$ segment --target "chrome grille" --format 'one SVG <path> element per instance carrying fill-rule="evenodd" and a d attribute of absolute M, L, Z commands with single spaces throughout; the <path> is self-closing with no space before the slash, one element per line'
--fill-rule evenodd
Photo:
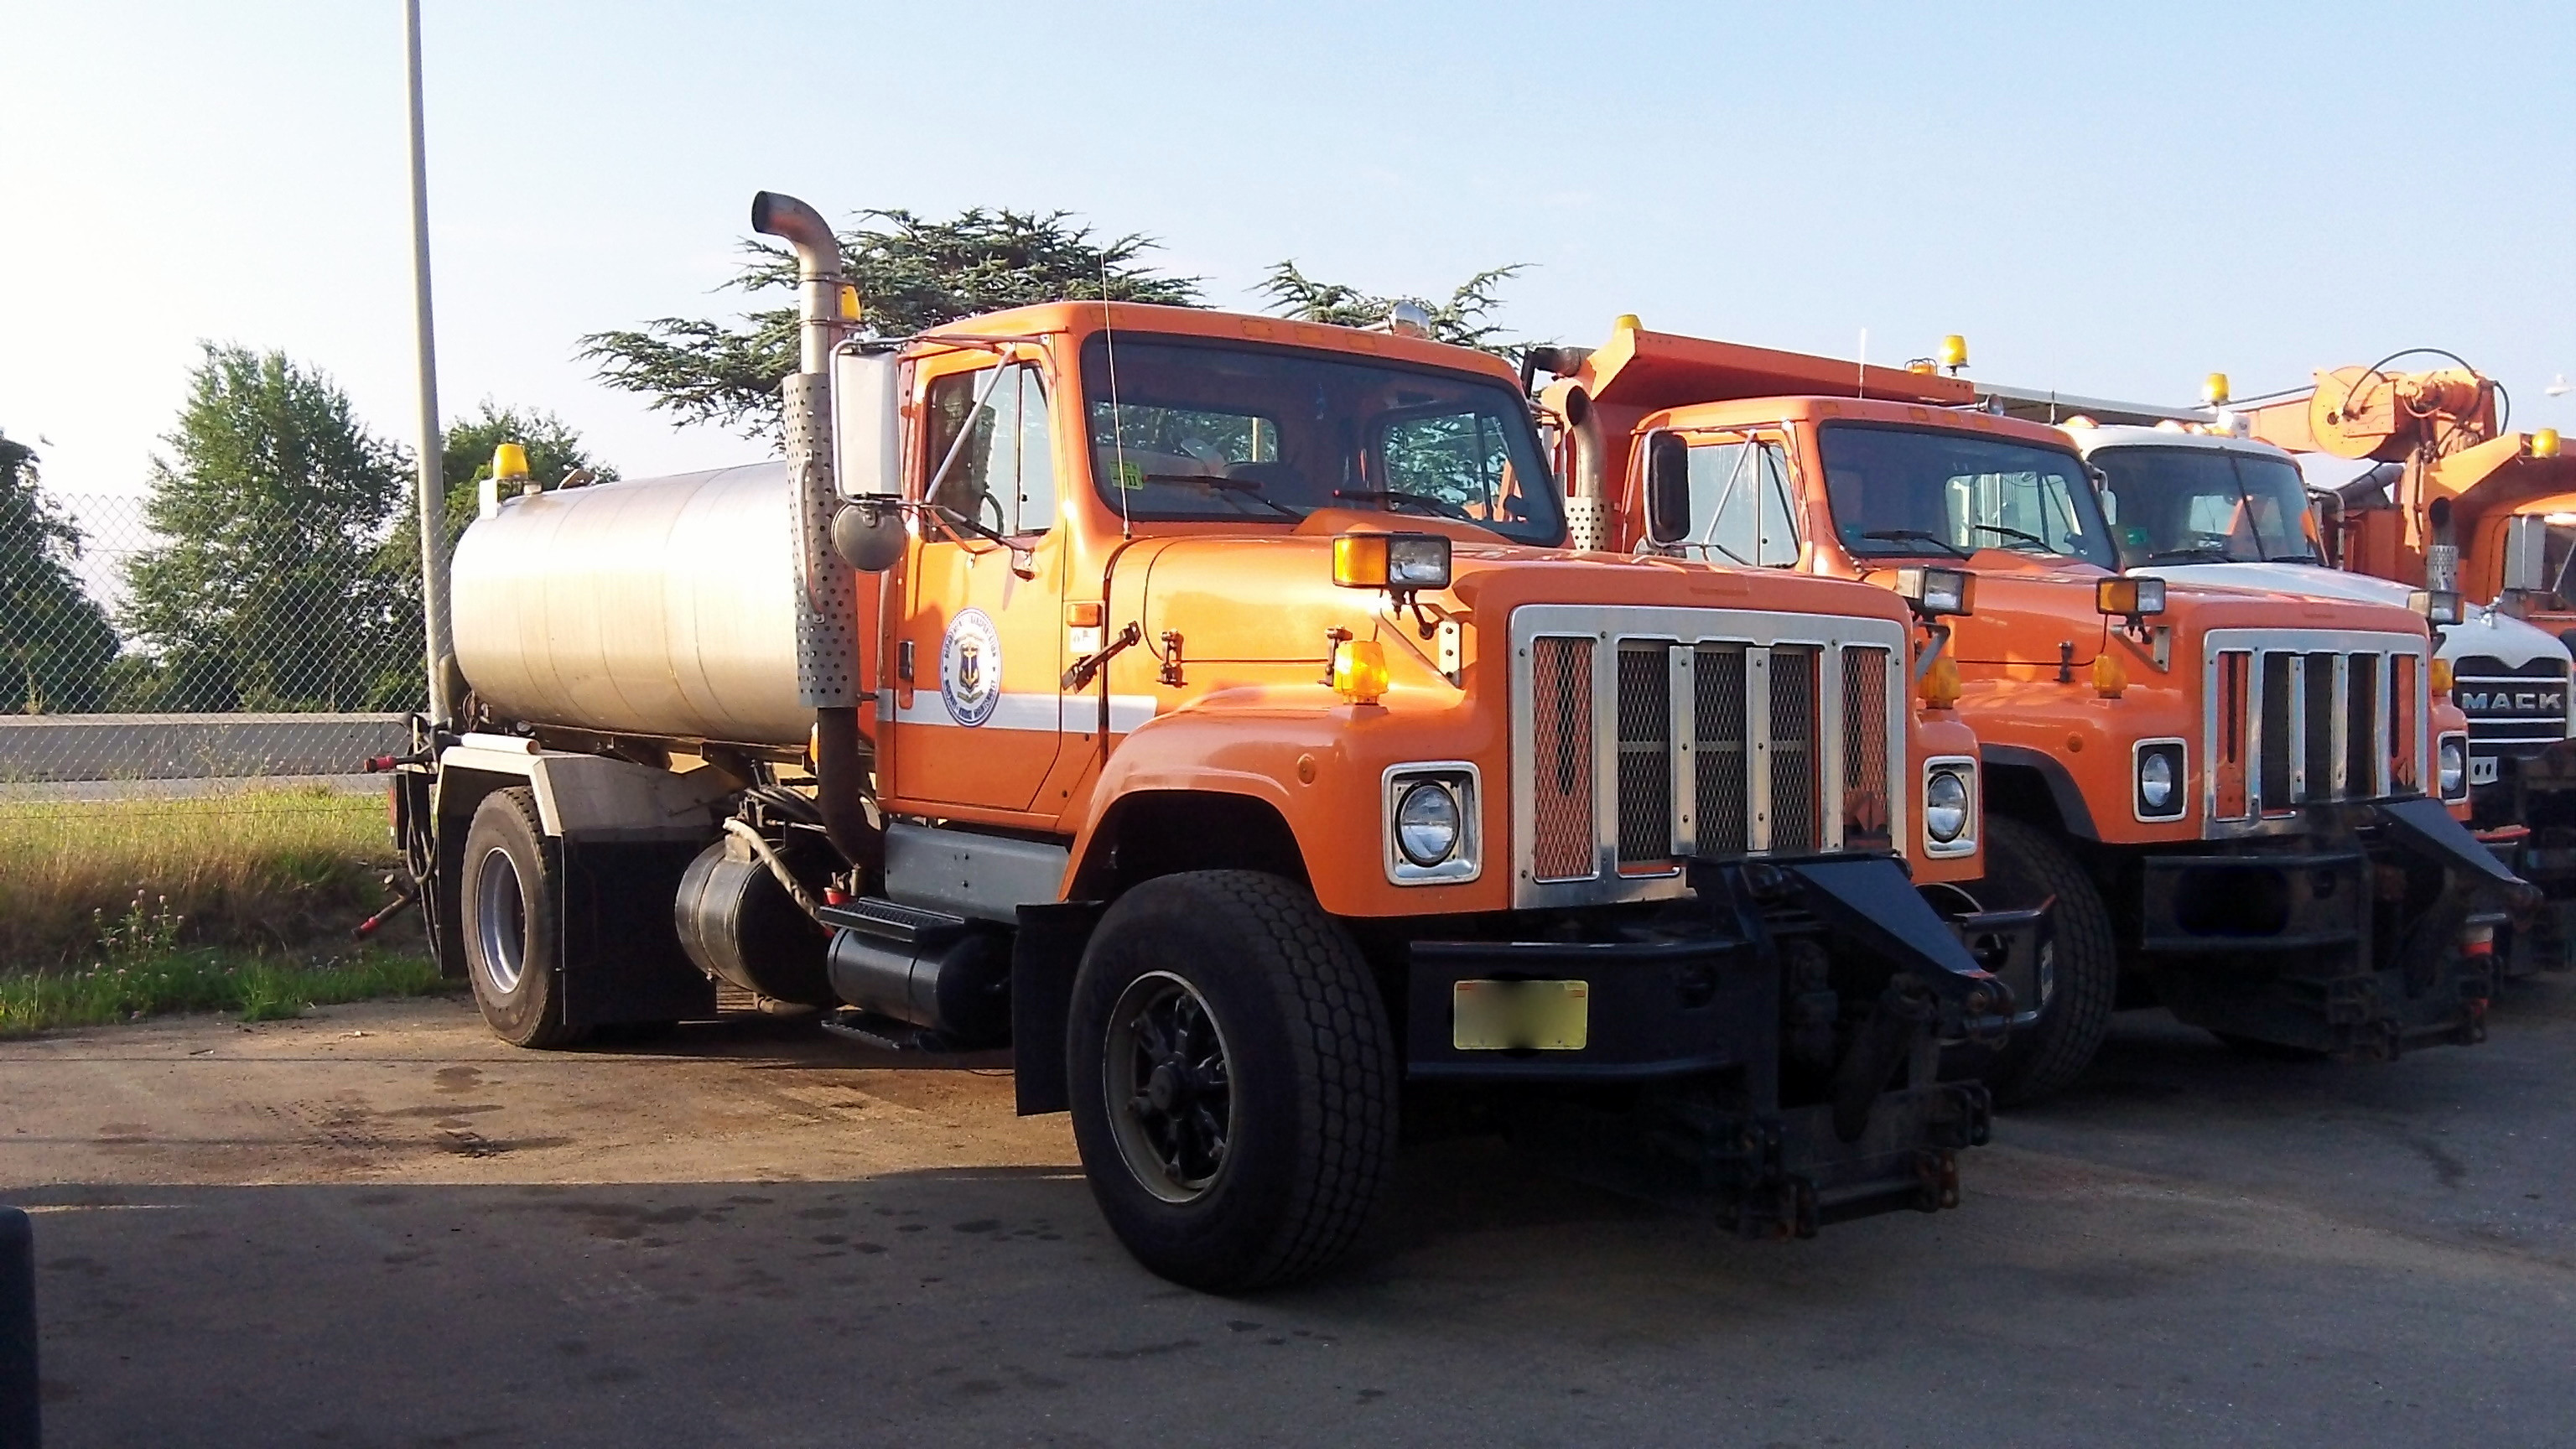
<path fill-rule="evenodd" d="M 2473 755 L 2530 755 L 2551 746 L 2566 736 L 2569 677 L 2567 660 L 2538 659 L 2517 668 L 2492 655 L 2466 655 L 2456 660 L 2454 697 L 2468 717 Z"/>
<path fill-rule="evenodd" d="M 2363 632 L 2220 630 L 2207 636 L 2204 759 L 2209 763 L 2201 789 L 2213 825 L 2247 827 L 2263 814 L 2284 814 L 2303 804 L 2413 793 L 2423 757 L 2422 640 Z"/>
<path fill-rule="evenodd" d="M 1678 893 L 1685 859 L 1886 849 L 1903 835 L 1907 802 L 1891 797 L 1890 782 L 1910 779 L 1903 757 L 1904 630 L 1896 621 L 1711 610 L 1531 605 L 1514 611 L 1514 834 L 1520 904 L 1541 904 L 1648 898 Z"/>

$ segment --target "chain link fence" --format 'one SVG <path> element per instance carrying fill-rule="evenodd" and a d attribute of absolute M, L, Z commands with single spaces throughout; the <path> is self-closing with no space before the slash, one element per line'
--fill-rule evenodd
<path fill-rule="evenodd" d="M 347 808 L 340 796 L 363 786 L 363 760 L 407 747 L 406 716 L 420 698 L 416 584 L 404 575 L 415 555 L 396 538 L 351 538 L 274 513 L 237 519 L 172 519 L 141 495 L 55 493 L 30 486 L 0 492 L 0 803 L 190 799 L 190 809 L 257 811 Z"/>

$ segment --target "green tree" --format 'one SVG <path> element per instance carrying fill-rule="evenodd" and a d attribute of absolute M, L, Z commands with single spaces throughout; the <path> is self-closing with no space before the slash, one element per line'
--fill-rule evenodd
<path fill-rule="evenodd" d="M 381 705 L 386 682 L 419 645 L 402 631 L 403 600 L 377 563 L 408 492 L 403 451 L 370 435 L 355 419 L 346 396 L 324 373 L 294 364 L 283 354 L 206 343 L 176 429 L 165 437 L 172 456 L 153 458 L 147 518 L 163 542 L 137 556 L 128 569 L 130 597 L 121 621 L 140 649 L 123 689 L 136 708 L 334 710 Z"/>
<path fill-rule="evenodd" d="M 900 209 L 862 211 L 858 227 L 839 233 L 846 273 L 860 295 L 862 327 L 879 336 L 904 336 L 970 315 L 1039 302 L 1096 298 L 1186 306 L 1201 305 L 1200 279 L 1164 276 L 1138 260 L 1159 243 L 1139 233 L 1099 241 L 1067 213 L 977 208 L 937 221 Z M 580 355 L 598 364 L 602 381 L 645 394 L 681 423 L 718 422 L 751 436 L 775 436 L 779 425 L 778 385 L 796 366 L 795 262 L 790 250 L 762 238 L 744 242 L 748 263 L 726 286 L 754 296 L 786 295 L 787 304 L 752 312 L 736 321 L 667 317 L 582 338 Z"/>
<path fill-rule="evenodd" d="M 104 609 L 83 590 L 74 568 L 83 546 L 80 531 L 43 492 L 38 482 L 35 450 L 0 433 L 0 713 L 36 713 L 93 710 L 101 705 L 107 669 L 119 645 Z"/>
<path fill-rule="evenodd" d="M 1525 270 L 1527 264 L 1517 263 L 1479 271 L 1453 290 L 1445 302 L 1405 295 L 1379 296 L 1339 283 L 1323 282 L 1307 277 L 1292 259 L 1274 264 L 1256 290 L 1267 297 L 1272 312 L 1307 322 L 1366 328 L 1383 327 L 1392 308 L 1403 301 L 1417 304 L 1429 314 L 1431 334 L 1436 340 L 1514 357 L 1527 343 L 1504 339 L 1502 326 L 1488 319 L 1500 303 L 1499 286 Z"/>

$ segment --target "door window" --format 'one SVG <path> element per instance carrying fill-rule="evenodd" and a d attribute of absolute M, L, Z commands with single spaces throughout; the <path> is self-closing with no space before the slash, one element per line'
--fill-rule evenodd
<path fill-rule="evenodd" d="M 971 520 L 998 534 L 1015 537 L 1046 533 L 1053 525 L 1057 503 L 1046 395 L 1039 370 L 1029 365 L 1013 365 L 997 376 L 992 368 L 937 376 L 928 384 L 929 425 L 924 465 L 935 475 L 925 501 L 958 518 Z"/>
<path fill-rule="evenodd" d="M 1690 530 L 1683 546 L 1735 563 L 1766 567 L 1794 567 L 1799 559 L 1799 540 L 1791 499 L 1785 448 L 1776 440 L 1739 438 L 1693 444 L 1688 452 Z"/>

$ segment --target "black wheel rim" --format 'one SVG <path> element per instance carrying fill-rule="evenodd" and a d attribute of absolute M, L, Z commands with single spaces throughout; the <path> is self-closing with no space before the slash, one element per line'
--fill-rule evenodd
<path fill-rule="evenodd" d="M 1111 1013 L 1103 1064 L 1103 1089 L 1122 1160 L 1136 1180 L 1164 1202 L 1182 1203 L 1196 1200 L 1214 1189 L 1224 1174 L 1235 1132 L 1230 1065 L 1223 1033 L 1205 1001 L 1188 982 L 1167 972 L 1149 972 L 1128 985 Z"/>

